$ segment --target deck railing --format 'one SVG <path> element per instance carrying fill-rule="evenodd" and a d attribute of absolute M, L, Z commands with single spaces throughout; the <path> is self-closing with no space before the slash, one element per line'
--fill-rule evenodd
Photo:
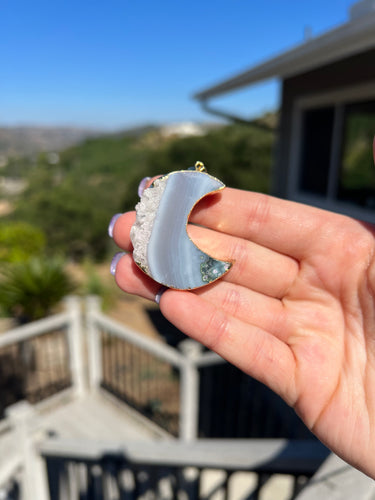
<path fill-rule="evenodd" d="M 219 363 L 215 361 L 212 365 L 198 366 L 199 372 L 199 415 L 198 428 L 200 437 L 209 438 L 277 438 L 300 439 L 313 439 L 314 437 L 294 411 L 277 395 L 265 386 L 229 363 Z"/>
<path fill-rule="evenodd" d="M 294 498 L 325 459 L 329 452 L 318 442 L 275 440 L 202 440 L 192 443 L 177 441 L 169 441 L 141 443 L 111 444 L 64 441 L 55 439 L 42 444 L 41 452 L 46 461 L 51 500 L 97 500 L 101 499 L 116 500 L 128 498 L 137 499 L 148 498 L 165 500 L 179 498 L 195 500 L 199 498 L 239 498 L 238 487 L 242 488 L 241 497 L 255 499 L 265 498 L 262 494 L 276 474 L 285 474 L 289 480 L 285 498 Z M 275 497 L 279 498 L 279 491 Z"/>
<path fill-rule="evenodd" d="M 100 305 L 97 297 L 89 297 L 86 303 L 90 373 L 90 386 L 94 389 L 100 385 L 128 403 L 172 434 L 187 439 L 194 439 L 198 433 L 196 429 L 198 409 L 197 402 L 197 380 L 194 359 L 197 350 L 195 343 L 184 353 L 138 333 L 100 313 Z"/>
<path fill-rule="evenodd" d="M 261 384 L 228 363 L 213 352 L 205 351 L 201 345 L 191 340 L 181 341 L 178 349 L 144 336 L 113 320 L 101 313 L 98 298 L 90 297 L 86 303 L 91 385 L 94 388 L 100 386 L 124 401 L 173 435 L 188 440 L 198 438 L 248 438 L 252 437 L 310 439 L 314 438 L 299 418 L 278 396 Z"/>
<path fill-rule="evenodd" d="M 178 437 L 179 429 L 179 418 L 180 364 L 172 363 L 163 357 L 157 356 L 149 351 L 134 344 L 122 337 L 103 331 L 101 335 L 102 363 L 102 387 L 172 434 Z"/>
<path fill-rule="evenodd" d="M 224 498 L 231 497 L 240 472 L 253 477 L 252 493 L 246 498 L 262 498 L 262 493 L 276 473 L 292 476 L 290 498 L 294 496 L 329 453 L 317 440 L 299 441 L 278 439 L 196 440 L 202 425 L 200 412 L 205 404 L 212 405 L 212 401 L 206 401 L 206 396 L 217 383 L 223 389 L 226 374 L 211 372 L 207 379 L 205 369 L 225 367 L 225 361 L 212 352 L 205 352 L 194 341 L 183 341 L 181 351 L 138 334 L 102 314 L 97 299 L 89 297 L 86 309 L 87 329 L 87 349 L 83 350 L 80 300 L 76 298 L 69 298 L 66 303 L 66 312 L 12 330 L 0 336 L 0 357 L 6 366 L 7 357 L 13 359 L 7 374 L 12 376 L 20 366 L 28 368 L 20 376 L 23 393 L 32 401 L 39 401 L 69 385 L 71 394 L 81 395 L 88 389 L 106 388 L 171 431 L 183 439 L 159 441 L 154 443 L 127 443 L 125 447 L 120 444 L 69 443 L 50 438 L 42 445 L 42 452 L 47 464 L 51 500 L 144 498 L 144 494 L 152 492 L 151 498 L 175 498 L 181 491 L 185 498 L 209 498 L 220 490 Z M 0 498 L 8 500 L 23 498 L 46 500 L 48 496 L 38 464 L 35 441 L 28 424 L 35 421 L 36 409 L 25 402 L 7 410 L 8 417 L 0 422 L 0 432 L 11 427 L 20 446 L 19 453 L 0 472 Z M 341 462 L 338 468 L 329 468 L 327 477 L 324 467 L 319 477 L 322 487 L 314 480 L 310 482 L 301 498 L 317 498 L 315 491 L 332 484 L 331 477 L 340 477 L 336 486 L 343 499 L 350 498 L 344 480 L 348 475 Z M 215 470 L 220 479 L 213 488 L 205 490 L 207 477 L 211 477 Z M 365 499 L 368 485 L 360 474 L 363 485 L 361 498 Z M 351 476 L 358 480 L 358 472 L 346 465 Z M 250 388 L 237 381 L 237 385 L 245 392 Z M 232 406 L 232 416 L 237 418 L 238 409 Z M 250 387 L 251 397 L 260 395 Z M 220 413 L 220 409 L 213 404 L 213 413 Z M 168 390 L 163 391 L 163 384 L 167 384 Z M 165 400 L 165 391 L 171 399 Z"/>
<path fill-rule="evenodd" d="M 86 301 L 87 359 L 88 370 L 82 352 L 81 304 L 78 298 L 70 297 L 66 302 L 66 312 L 14 329 L 0 336 L 0 418 L 4 416 L 4 408 L 26 398 L 31 403 L 38 402 L 71 386 L 80 393 L 85 389 L 87 378 L 91 389 L 102 387 L 175 436 L 186 440 L 198 438 L 271 437 L 307 438 L 311 436 L 296 415 L 278 397 L 257 382 L 226 362 L 214 353 L 206 351 L 196 342 L 187 339 L 181 342 L 178 349 L 147 337 L 111 319 L 100 311 L 100 301 L 95 297 L 89 297 Z"/>
<path fill-rule="evenodd" d="M 2 470 L 0 470 L 0 500 L 21 500 L 21 461 L 9 461 L 6 467 Z"/>
<path fill-rule="evenodd" d="M 5 408 L 17 402 L 25 399 L 32 403 L 37 403 L 69 387 L 73 386 L 76 390 L 81 391 L 84 383 L 84 377 L 82 369 L 81 320 L 80 304 L 78 298 L 73 297 L 66 299 L 66 311 L 62 313 L 12 329 L 0 336 L 0 418 L 4 418 Z"/>

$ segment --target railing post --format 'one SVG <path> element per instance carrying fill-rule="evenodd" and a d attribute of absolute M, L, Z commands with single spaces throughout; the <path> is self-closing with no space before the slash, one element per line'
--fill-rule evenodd
<path fill-rule="evenodd" d="M 44 467 L 40 457 L 37 453 L 32 435 L 32 422 L 36 415 L 33 407 L 26 401 L 22 401 L 7 408 L 6 413 L 16 437 L 16 441 L 19 445 L 22 456 L 22 471 L 21 494 L 23 500 L 47 500 L 48 496 L 47 489 L 47 480 Z"/>
<path fill-rule="evenodd" d="M 100 332 L 96 325 L 94 318 L 95 313 L 100 312 L 101 304 L 100 298 L 96 296 L 88 296 L 86 299 L 86 327 L 87 337 L 88 357 L 89 379 L 89 386 L 92 391 L 99 387 L 102 379 L 102 362 L 101 343 Z"/>
<path fill-rule="evenodd" d="M 81 306 L 79 298 L 74 296 L 70 296 L 65 299 L 66 307 L 70 318 L 68 330 L 69 358 L 73 387 L 78 395 L 82 395 L 85 390 L 87 385 L 85 377 L 85 370 L 83 353 L 82 336 Z"/>
<path fill-rule="evenodd" d="M 192 441 L 196 439 L 198 434 L 199 400 L 199 372 L 194 360 L 201 354 L 202 348 L 201 344 L 188 338 L 179 344 L 179 348 L 185 356 L 185 362 L 181 372 L 181 379 L 180 398 L 181 402 L 180 415 L 180 425 L 179 438 L 185 441 Z"/>

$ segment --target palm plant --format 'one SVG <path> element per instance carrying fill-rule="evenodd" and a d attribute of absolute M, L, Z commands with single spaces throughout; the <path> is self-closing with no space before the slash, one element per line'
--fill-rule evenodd
<path fill-rule="evenodd" d="M 20 323 L 31 321 L 47 316 L 55 305 L 66 295 L 73 292 L 75 288 L 74 284 L 64 268 L 63 263 L 59 258 L 47 258 L 35 257 L 20 263 L 11 264 L 1 269 L 0 280 L 0 306 L 5 314 L 12 316 Z"/>

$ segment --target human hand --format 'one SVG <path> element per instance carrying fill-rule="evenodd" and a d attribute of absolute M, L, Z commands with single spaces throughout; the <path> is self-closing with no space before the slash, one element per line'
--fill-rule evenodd
<path fill-rule="evenodd" d="M 203 199 L 193 211 L 190 221 L 200 226 L 189 225 L 189 234 L 201 249 L 218 259 L 235 261 L 233 267 L 222 279 L 206 287 L 192 291 L 167 290 L 161 297 L 160 308 L 165 317 L 183 332 L 202 343 L 253 377 L 266 384 L 292 406 L 315 435 L 342 458 L 375 478 L 375 455 L 373 451 L 375 439 L 375 234 L 372 227 L 344 216 L 259 194 L 227 188 L 222 192 Z M 116 282 L 124 290 L 153 300 L 160 287 L 134 264 L 131 255 L 127 253 L 116 265 Z M 117 219 L 113 232 L 116 243 L 128 252 L 132 250 L 129 234 L 136 213 L 130 212 Z"/>

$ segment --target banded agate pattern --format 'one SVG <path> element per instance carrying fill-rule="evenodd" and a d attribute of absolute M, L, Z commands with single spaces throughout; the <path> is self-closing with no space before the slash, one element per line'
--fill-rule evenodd
<path fill-rule="evenodd" d="M 145 190 L 140 201 L 136 207 L 137 217 L 131 231 L 131 237 L 134 248 L 133 258 L 138 266 L 156 281 L 170 288 L 181 289 L 195 289 L 208 284 L 218 279 L 229 270 L 232 264 L 215 259 L 199 249 L 188 236 L 186 229 L 189 215 L 195 204 L 202 198 L 208 194 L 225 188 L 222 182 L 206 173 L 192 170 L 184 170 L 171 173 L 156 180 L 153 186 Z"/>

